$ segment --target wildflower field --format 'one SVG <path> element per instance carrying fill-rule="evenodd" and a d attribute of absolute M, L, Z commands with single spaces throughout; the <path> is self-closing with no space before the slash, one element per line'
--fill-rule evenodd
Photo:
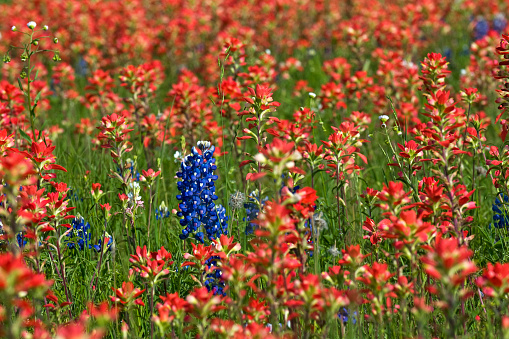
<path fill-rule="evenodd" d="M 124 0 L 4 0 L 0 2 L 0 242 L 0 338 L 509 338 L 509 96 L 509 0 L 484 0 L 267 0 Z"/>

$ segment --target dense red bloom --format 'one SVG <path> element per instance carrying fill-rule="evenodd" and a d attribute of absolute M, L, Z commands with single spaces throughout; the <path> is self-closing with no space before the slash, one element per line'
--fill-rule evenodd
<path fill-rule="evenodd" d="M 0 290 L 10 296 L 16 296 L 21 293 L 22 295 L 33 290 L 40 289 L 44 290 L 51 286 L 52 282 L 45 279 L 44 274 L 39 274 L 34 272 L 29 268 L 26 265 L 22 257 L 9 253 L 0 254 Z"/>
<path fill-rule="evenodd" d="M 36 183 L 37 181 L 36 173 L 32 164 L 23 154 L 14 152 L 8 152 L 7 155 L 0 158 L 0 180 L 4 180 L 7 184 L 11 186 L 18 187 L 22 185 L 30 185 Z"/>
<path fill-rule="evenodd" d="M 132 303 L 141 306 L 145 306 L 145 305 L 141 298 L 137 298 L 145 292 L 145 289 L 142 290 L 138 288 L 134 288 L 134 284 L 131 282 L 123 282 L 121 288 L 116 289 L 112 288 L 115 292 L 115 296 L 110 296 L 111 301 L 114 303 L 119 303 L 123 306 L 129 307 Z"/>
<path fill-rule="evenodd" d="M 192 247 L 192 254 L 188 253 L 184 253 L 184 259 L 188 260 L 182 263 L 181 267 L 190 266 L 194 266 L 199 265 L 204 266 L 206 261 L 215 253 L 214 249 L 212 245 L 206 246 L 202 244 L 195 245 L 194 243 L 191 243 Z"/>
<path fill-rule="evenodd" d="M 425 271 L 433 278 L 441 281 L 446 284 L 454 286 L 460 286 L 468 276 L 477 271 L 477 267 L 470 259 L 473 252 L 465 246 L 459 246 L 457 238 L 444 238 L 439 234 L 433 247 L 427 245 L 428 254 L 421 258 Z"/>
<path fill-rule="evenodd" d="M 374 221 L 368 217 L 366 217 L 366 219 L 362 227 L 364 230 L 368 232 L 368 235 L 363 236 L 364 239 L 369 239 L 372 245 L 376 245 L 382 241 L 383 239 L 384 238 L 380 236 L 380 233 L 377 226 Z"/>
<path fill-rule="evenodd" d="M 350 245 L 352 246 L 347 246 L 346 250 L 342 250 L 343 256 L 343 258 L 338 261 L 339 264 L 344 265 L 349 265 L 358 266 L 362 264 L 363 260 L 367 257 L 371 255 L 371 253 L 364 256 L 361 252 L 360 245 Z"/>
<path fill-rule="evenodd" d="M 509 264 L 505 263 L 496 263 L 493 265 L 492 263 L 488 263 L 487 267 L 484 268 L 482 276 L 477 279 L 476 282 L 478 286 L 483 288 L 483 292 L 489 297 L 501 298 L 509 292 Z"/>
<path fill-rule="evenodd" d="M 364 267 L 364 272 L 361 276 L 356 279 L 362 282 L 367 286 L 373 291 L 379 291 L 386 286 L 390 278 L 395 275 L 388 271 L 388 264 L 382 264 L 374 262 L 372 266 L 366 265 Z"/>
<path fill-rule="evenodd" d="M 206 318 L 212 314 L 226 308 L 226 307 L 221 305 L 223 297 L 218 296 L 214 296 L 212 290 L 210 293 L 206 287 L 202 287 L 196 289 L 187 296 L 186 300 L 189 305 L 189 313 L 198 319 L 202 319 Z"/>
<path fill-rule="evenodd" d="M 402 182 L 391 182 L 387 185 L 384 184 L 383 189 L 377 196 L 382 203 L 380 203 L 380 207 L 384 210 L 394 209 L 399 207 L 410 202 L 409 196 L 411 192 L 404 192 L 404 186 Z"/>
<path fill-rule="evenodd" d="M 155 323 L 161 324 L 165 324 L 169 325 L 177 318 L 183 318 L 186 311 L 189 307 L 189 305 L 187 301 L 179 297 L 178 293 L 168 293 L 164 296 L 159 296 L 163 303 L 158 303 L 156 306 L 158 315 L 153 315 L 153 319 Z"/>
<path fill-rule="evenodd" d="M 171 253 L 167 252 L 165 248 L 161 247 L 157 252 L 148 253 L 145 245 L 142 249 L 139 245 L 136 250 L 136 254 L 132 255 L 129 260 L 133 265 L 140 276 L 153 282 L 157 280 L 161 276 L 167 275 L 171 271 L 167 268 L 173 264 L 172 257 Z"/>
<path fill-rule="evenodd" d="M 272 90 L 270 87 L 257 84 L 255 89 L 249 87 L 248 89 L 251 97 L 244 97 L 245 101 L 253 105 L 255 104 L 255 100 L 260 103 L 262 110 L 267 109 L 269 107 L 277 107 L 281 105 L 277 102 L 273 101 L 272 94 Z"/>
<path fill-rule="evenodd" d="M 151 181 L 155 179 L 161 172 L 162 171 L 158 171 L 156 172 L 152 169 L 151 169 L 146 170 L 148 171 L 142 170 L 142 174 L 144 179 L 143 180 Z"/>

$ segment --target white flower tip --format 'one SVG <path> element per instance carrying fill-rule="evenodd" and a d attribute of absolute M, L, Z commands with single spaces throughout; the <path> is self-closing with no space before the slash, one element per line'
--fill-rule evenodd
<path fill-rule="evenodd" d="M 256 161 L 260 163 L 262 163 L 266 162 L 266 157 L 261 153 L 256 154 L 253 158 Z"/>
<path fill-rule="evenodd" d="M 43 28 L 43 30 L 47 31 L 49 28 L 47 25 L 44 25 Z"/>
<path fill-rule="evenodd" d="M 11 29 L 11 31 L 15 32 L 17 30 L 16 26 L 12 26 Z"/>
<path fill-rule="evenodd" d="M 314 99 L 314 97 L 315 99 L 317 95 L 315 94 L 317 93 L 312 92 L 309 92 L 309 97 Z"/>
<path fill-rule="evenodd" d="M 33 30 L 37 25 L 36 22 L 32 21 L 31 21 L 27 23 L 27 27 Z"/>

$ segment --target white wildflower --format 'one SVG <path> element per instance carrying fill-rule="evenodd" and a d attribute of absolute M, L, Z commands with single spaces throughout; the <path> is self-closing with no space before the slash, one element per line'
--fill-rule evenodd
<path fill-rule="evenodd" d="M 320 232 L 327 229 L 328 228 L 328 224 L 326 220 L 323 217 L 323 213 L 320 211 L 319 213 L 315 213 L 313 216 L 313 226 Z"/>
<path fill-rule="evenodd" d="M 182 161 L 182 153 L 178 151 L 176 151 L 174 155 L 174 162 L 177 163 Z"/>
<path fill-rule="evenodd" d="M 237 191 L 230 196 L 229 203 L 230 208 L 233 210 L 241 209 L 244 205 L 245 199 L 245 194 L 241 192 Z"/>
<path fill-rule="evenodd" d="M 335 256 L 333 257 L 339 256 L 340 252 L 337 248 L 335 243 L 331 248 L 328 249 L 329 253 L 333 256 Z"/>
<path fill-rule="evenodd" d="M 37 26 L 36 22 L 32 21 L 31 21 L 27 23 L 27 27 L 33 30 Z"/>

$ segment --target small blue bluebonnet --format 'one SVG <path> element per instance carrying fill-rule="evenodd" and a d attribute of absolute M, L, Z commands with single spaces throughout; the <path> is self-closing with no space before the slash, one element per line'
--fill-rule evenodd
<path fill-rule="evenodd" d="M 481 16 L 479 16 L 476 21 L 476 23 L 474 29 L 474 39 L 477 40 L 484 38 L 488 33 L 490 28 L 489 26 L 489 22 Z"/>
<path fill-rule="evenodd" d="M 350 314 L 349 310 L 343 307 L 338 313 L 338 317 L 344 322 L 342 323 L 347 323 L 351 317 L 351 319 L 350 321 L 354 324 L 356 324 L 357 321 L 356 316 L 357 316 L 357 312 L 353 312 L 353 313 L 351 316 Z"/>
<path fill-rule="evenodd" d="M 109 251 L 111 251 L 113 243 L 113 237 L 106 233 L 104 238 L 107 238 L 108 240 L 105 248 Z M 92 246 L 96 252 L 100 252 L 101 251 L 102 239 L 99 239 L 98 244 Z M 104 251 L 104 248 L 103 249 Z"/>
<path fill-rule="evenodd" d="M 246 225 L 245 234 L 248 235 L 253 233 L 257 226 L 253 221 L 257 219 L 259 213 L 259 209 L 257 201 L 259 201 L 256 192 L 252 192 L 244 206 L 247 216 L 243 219 L 249 223 Z M 268 200 L 268 196 L 261 201 L 262 207 Z"/>
<path fill-rule="evenodd" d="M 16 235 L 17 238 L 17 242 L 19 247 L 22 248 L 27 244 L 27 241 L 24 235 L 24 232 L 20 232 Z"/>
<path fill-rule="evenodd" d="M 187 239 L 192 233 L 198 241 L 204 242 L 204 233 L 199 229 L 203 226 L 209 240 L 217 239 L 221 234 L 227 234 L 227 222 L 228 218 L 225 214 L 225 210 L 223 206 L 214 203 L 218 198 L 215 192 L 215 182 L 219 177 L 213 173 L 217 168 L 213 155 L 216 148 L 207 141 L 199 141 L 197 144 L 198 149 L 193 147 L 191 154 L 185 157 L 182 162 L 180 170 L 176 176 L 182 180 L 177 183 L 177 187 L 180 192 L 176 198 L 182 202 L 179 205 L 180 211 L 176 214 L 181 218 L 180 223 L 184 228 L 179 238 Z"/>
<path fill-rule="evenodd" d="M 506 194 L 503 197 L 503 203 L 498 196 L 495 200 L 495 202 L 492 206 L 492 209 L 495 214 L 493 216 L 493 223 L 496 228 L 507 228 L 509 224 L 509 219 L 508 215 L 507 208 L 504 204 L 508 204 L 509 198 Z"/>
<path fill-rule="evenodd" d="M 166 203 L 162 202 L 159 207 L 155 209 L 156 220 L 164 219 L 169 217 L 170 216 L 170 212 L 168 208 L 165 204 Z"/>
<path fill-rule="evenodd" d="M 499 13 L 495 15 L 495 16 L 492 23 L 493 27 L 493 30 L 500 34 L 504 32 L 506 28 L 507 24 L 507 21 L 503 13 Z"/>
<path fill-rule="evenodd" d="M 218 295 L 227 296 L 224 290 L 225 284 L 222 278 L 222 270 L 219 268 L 217 268 L 217 260 L 221 260 L 219 256 L 213 256 L 207 259 L 205 263 L 208 267 L 208 272 L 205 277 L 205 281 L 204 284 L 209 292 L 212 291 L 214 295 Z"/>
<path fill-rule="evenodd" d="M 79 189 L 75 191 L 75 189 L 71 187 L 69 187 L 69 190 L 67 194 L 66 199 L 69 200 L 77 202 L 79 200 L 81 200 L 82 203 L 84 201 L 82 197 L 81 199 L 78 194 Z"/>
<path fill-rule="evenodd" d="M 77 248 L 81 251 L 86 248 L 91 249 L 92 247 L 91 243 L 91 239 L 90 224 L 84 220 L 84 218 L 80 216 L 76 216 L 72 221 L 72 231 L 67 234 L 68 239 L 67 244 L 68 248 L 73 249 Z"/>
<path fill-rule="evenodd" d="M 129 169 L 131 173 L 131 178 L 135 180 L 133 181 L 139 182 L 140 180 L 140 174 L 137 170 L 135 173 L 134 166 L 134 161 L 130 159 L 126 159 L 128 160 L 126 161 L 129 166 Z M 117 165 L 117 172 L 120 174 L 122 174 L 122 170 L 121 170 L 120 166 Z"/>

